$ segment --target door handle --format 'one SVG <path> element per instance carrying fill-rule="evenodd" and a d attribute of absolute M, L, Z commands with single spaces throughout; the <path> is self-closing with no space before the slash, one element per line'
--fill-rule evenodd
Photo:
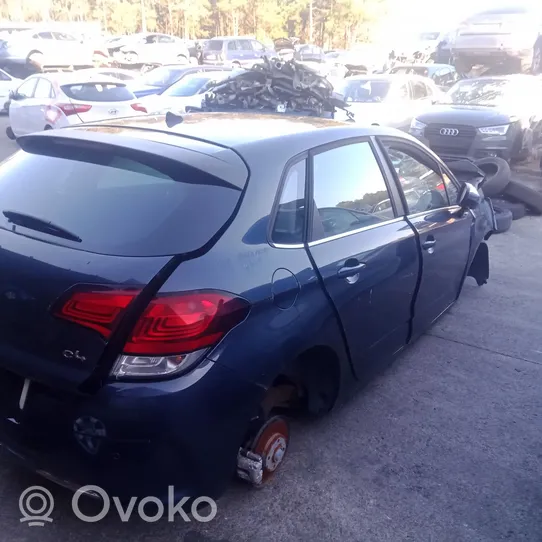
<path fill-rule="evenodd" d="M 436 244 L 436 240 L 433 238 L 428 239 L 422 243 L 422 247 L 425 251 L 426 250 L 433 248 Z"/>
<path fill-rule="evenodd" d="M 344 278 L 352 276 L 358 273 L 366 267 L 366 263 L 359 263 L 351 265 L 346 265 L 338 270 L 337 274 L 339 278 Z"/>

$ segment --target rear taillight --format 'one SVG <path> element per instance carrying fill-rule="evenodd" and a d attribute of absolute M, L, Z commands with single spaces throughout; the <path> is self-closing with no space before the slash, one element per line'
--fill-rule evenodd
<path fill-rule="evenodd" d="M 138 103 L 133 103 L 135 104 L 131 104 L 132 109 L 133 109 L 140 112 L 147 113 L 147 110 L 142 104 Z"/>
<path fill-rule="evenodd" d="M 234 327 L 245 319 L 249 311 L 249 304 L 244 300 L 230 294 L 212 291 L 195 292 L 157 296 L 151 300 L 133 328 L 113 369 L 113 375 L 124 377 L 145 377 L 169 375 L 185 369 L 200 359 L 208 348 L 215 345 Z M 57 316 L 94 330 L 108 339 L 131 301 L 138 295 L 139 291 L 93 291 L 89 292 L 75 292 L 53 313 Z"/>
<path fill-rule="evenodd" d="M 59 103 L 61 104 L 55 104 L 57 108 L 58 108 L 67 116 L 89 112 L 92 107 L 91 105 L 83 104 Z"/>
<path fill-rule="evenodd" d="M 150 355 L 183 354 L 209 347 L 215 344 L 232 328 L 244 319 L 248 312 L 248 303 L 240 298 L 220 292 L 196 292 L 156 297 L 152 300 L 138 321 L 124 348 L 125 353 Z"/>
<path fill-rule="evenodd" d="M 58 307 L 54 312 L 55 316 L 95 330 L 107 339 L 111 334 L 114 328 L 117 324 L 126 308 L 134 298 L 138 295 L 139 291 L 112 291 L 74 292 L 65 303 Z"/>

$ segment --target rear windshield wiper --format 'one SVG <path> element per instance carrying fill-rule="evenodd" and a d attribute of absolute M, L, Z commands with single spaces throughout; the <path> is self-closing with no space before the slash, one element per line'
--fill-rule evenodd
<path fill-rule="evenodd" d="M 82 242 L 81 238 L 69 231 L 46 220 L 16 211 L 5 210 L 1 212 L 8 220 L 12 224 L 48 234 L 54 236 L 77 242 Z"/>

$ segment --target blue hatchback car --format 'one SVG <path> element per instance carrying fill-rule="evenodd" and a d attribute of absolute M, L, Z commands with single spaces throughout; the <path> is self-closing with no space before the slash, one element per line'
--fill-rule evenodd
<path fill-rule="evenodd" d="M 287 418 L 296 413 L 324 414 L 349 392 L 351 385 L 386 365 L 456 301 L 468 274 L 482 284 L 488 279 L 488 238 L 494 226 L 477 186 L 456 181 L 448 167 L 415 139 L 395 130 L 280 115 L 194 113 L 170 128 L 163 117 L 141 118 L 51 131 L 19 138 L 22 149 L 0 166 L 0 441 L 32 470 L 73 490 L 91 483 L 122 499 L 150 494 L 164 499 L 171 485 L 176 497 L 219 496 L 235 474 L 257 486 L 265 483 L 282 463 L 291 437 Z"/>

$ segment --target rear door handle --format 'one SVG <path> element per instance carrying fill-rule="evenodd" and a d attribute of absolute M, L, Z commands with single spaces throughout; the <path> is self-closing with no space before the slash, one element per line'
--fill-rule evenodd
<path fill-rule="evenodd" d="M 345 266 L 339 269 L 337 273 L 338 277 L 339 277 L 343 278 L 352 276 L 358 273 L 366 267 L 366 263 L 357 263 L 357 264 L 349 266 Z"/>
<path fill-rule="evenodd" d="M 434 247 L 436 245 L 436 241 L 433 237 L 433 239 L 428 239 L 424 242 L 422 244 L 422 248 L 425 250 L 427 250 Z"/>

